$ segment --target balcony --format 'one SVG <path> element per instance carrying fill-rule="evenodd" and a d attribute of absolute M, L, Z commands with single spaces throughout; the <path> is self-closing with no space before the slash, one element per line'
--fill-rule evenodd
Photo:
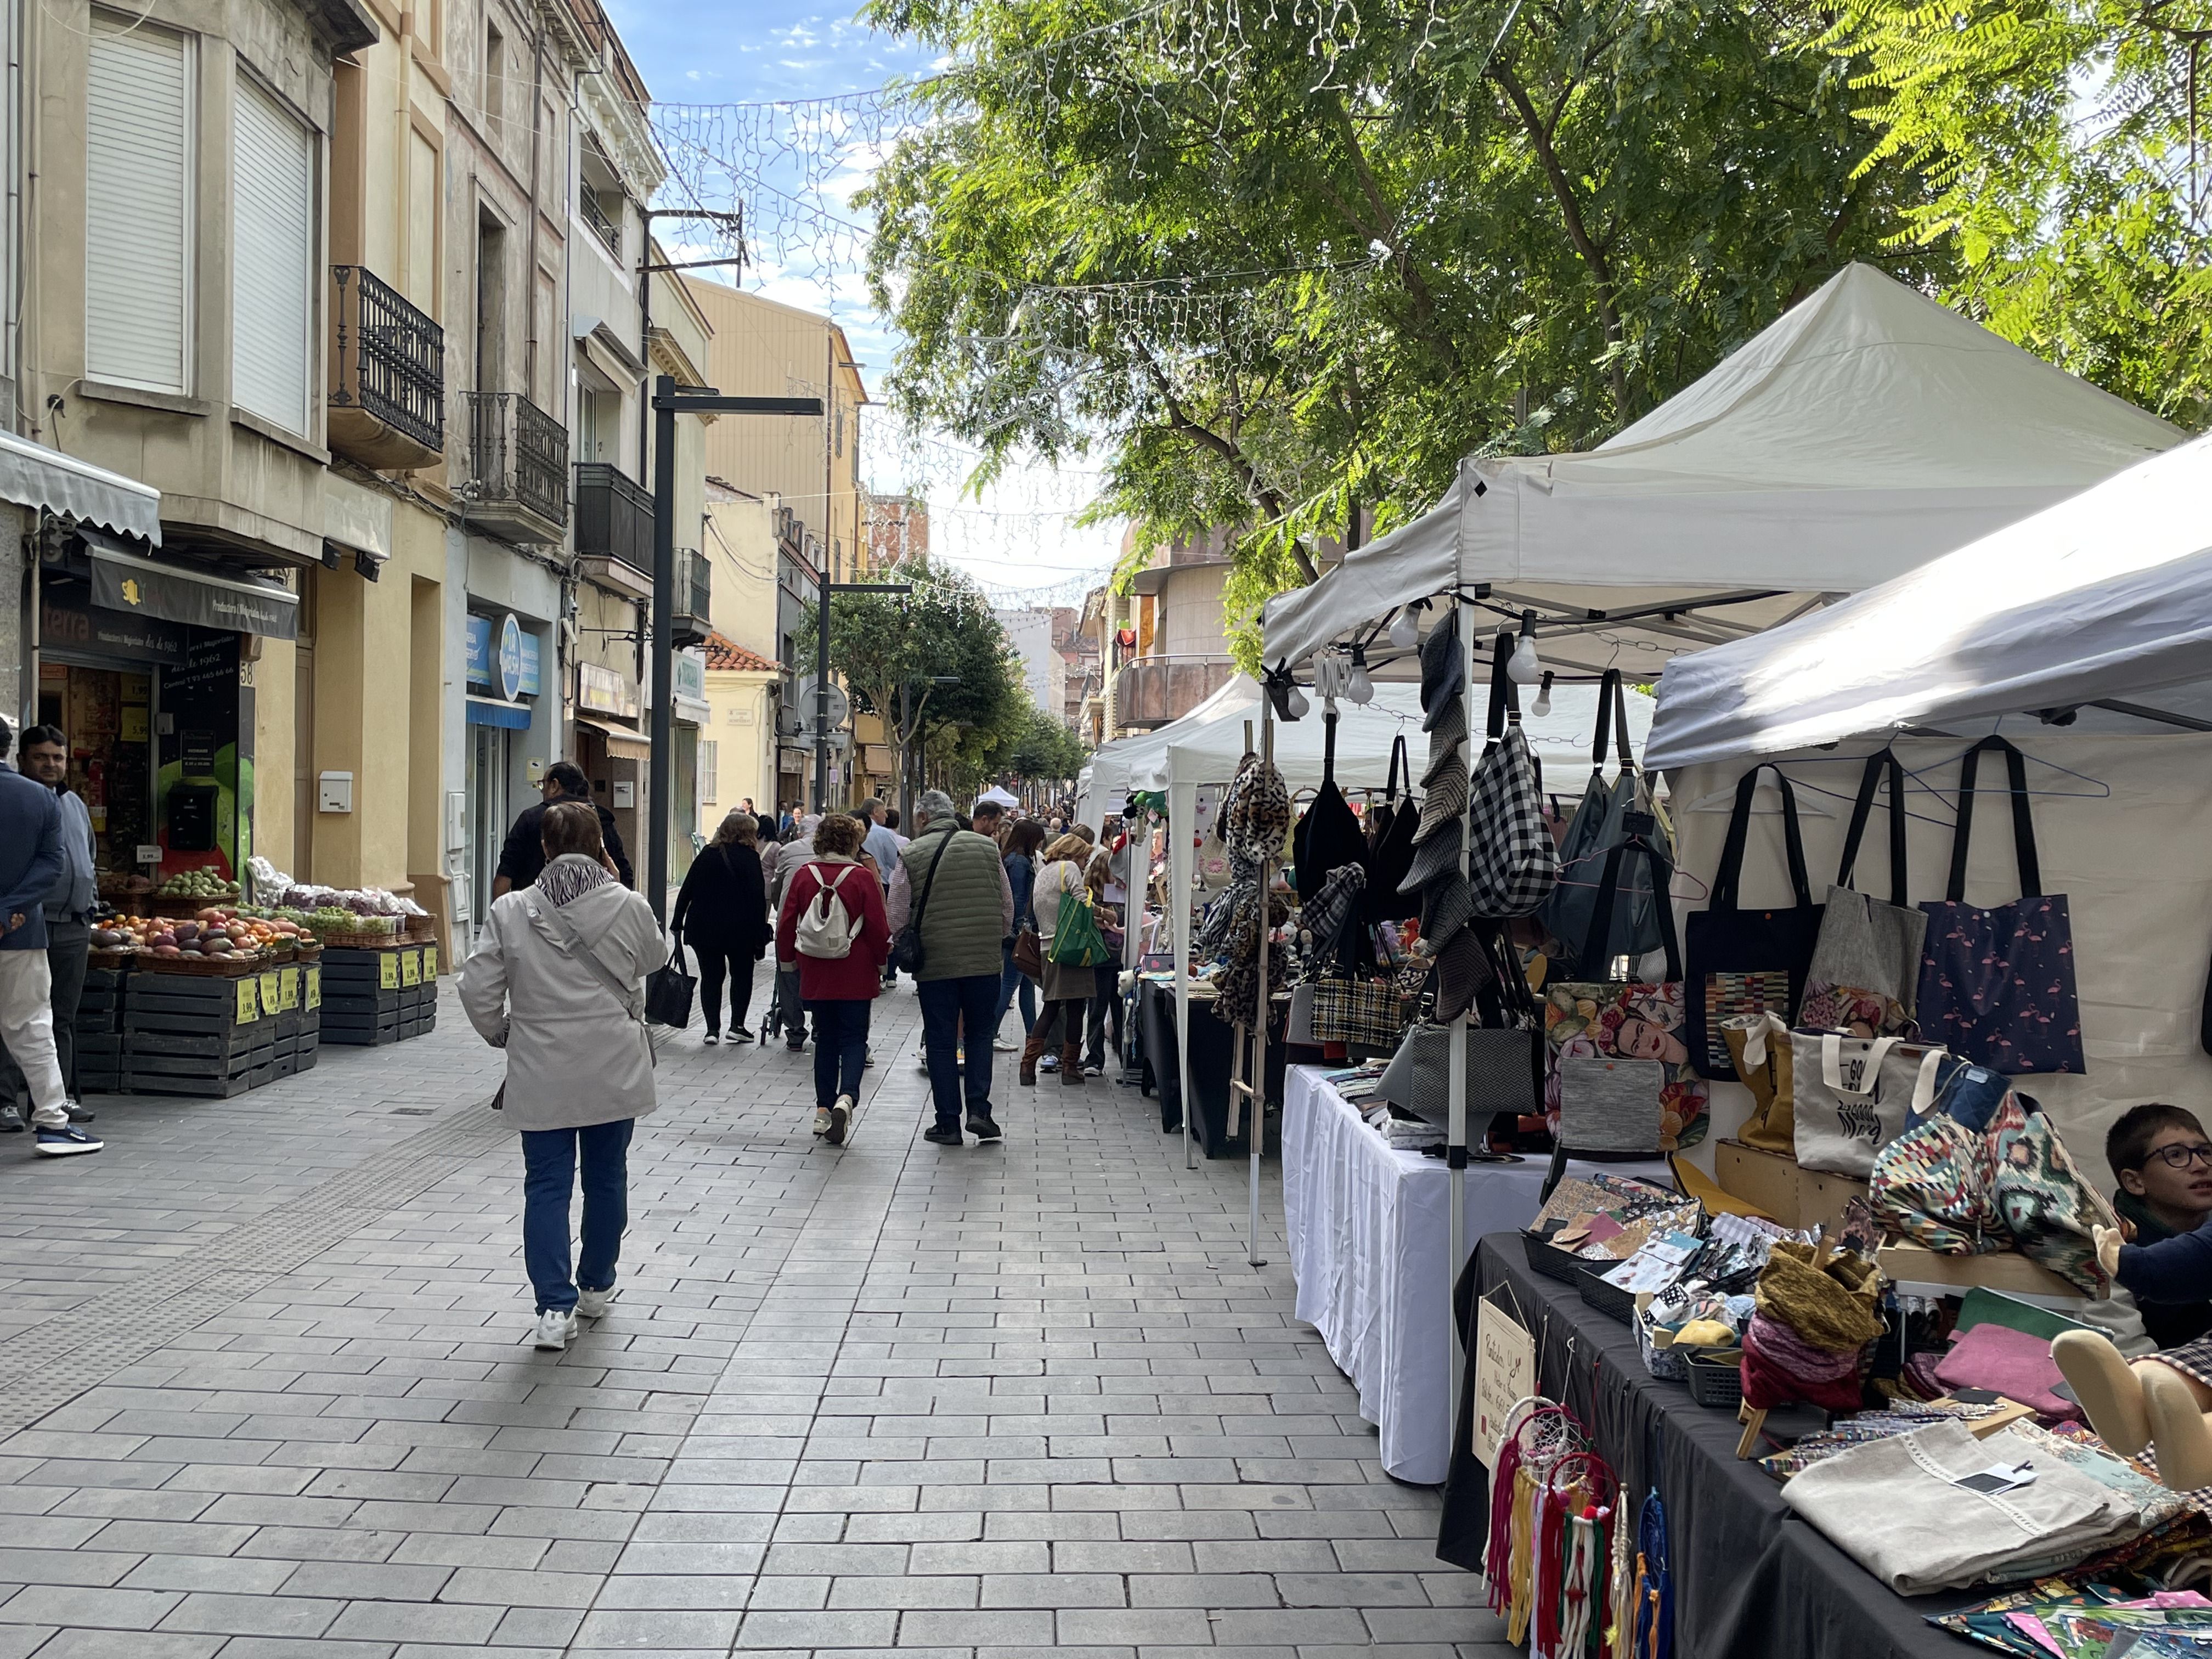
<path fill-rule="evenodd" d="M 1122 668 L 1114 680 L 1114 712 L 1116 732 L 1153 728 L 1184 716 L 1229 681 L 1236 669 L 1227 659 L 1181 656 L 1155 656 L 1136 659 Z"/>
<path fill-rule="evenodd" d="M 672 595 L 672 641 L 676 649 L 704 643 L 711 628 L 711 562 L 699 549 L 680 548 L 674 550 L 674 579 Z"/>
<path fill-rule="evenodd" d="M 518 392 L 462 392 L 469 419 L 468 470 L 465 489 L 469 517 L 520 542 L 560 542 L 568 517 L 568 437 L 562 424 Z"/>
<path fill-rule="evenodd" d="M 599 191 L 587 186 L 579 191 L 580 215 L 586 223 L 618 264 L 623 258 L 623 234 L 618 218 L 608 213 Z"/>
<path fill-rule="evenodd" d="M 445 441 L 444 339 L 441 327 L 364 266 L 333 265 L 333 375 L 327 422 L 330 448 L 374 470 L 403 471 L 434 465 L 442 458 Z"/>
<path fill-rule="evenodd" d="M 611 464 L 580 463 L 575 466 L 576 553 L 586 562 L 586 574 L 641 595 L 650 593 L 653 558 L 653 499 L 649 490 Z"/>

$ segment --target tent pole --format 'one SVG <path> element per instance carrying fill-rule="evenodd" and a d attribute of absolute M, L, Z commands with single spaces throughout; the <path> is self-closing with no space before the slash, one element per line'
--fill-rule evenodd
<path fill-rule="evenodd" d="M 1277 848 L 1272 848 L 1261 863 L 1257 919 L 1259 932 L 1257 958 L 1258 985 L 1253 1038 L 1253 1064 L 1249 1092 L 1246 1098 L 1246 1129 L 1249 1155 L 1248 1237 L 1248 1262 L 1255 1269 L 1267 1265 L 1258 1254 L 1266 1095 L 1267 1033 L 1272 1006 L 1268 988 L 1268 942 L 1272 881 L 1277 867 Z M 1274 742 L 1272 702 L 1263 695 L 1261 710 L 1261 763 L 1273 765 Z"/>
<path fill-rule="evenodd" d="M 1450 1336 L 1451 1372 L 1448 1400 L 1447 1443 L 1456 1431 L 1466 1378 L 1466 1353 L 1456 1317 L 1455 1282 L 1467 1253 L 1466 1171 L 1468 1162 L 1468 1032 L 1473 1011 L 1469 1008 L 1455 1020 L 1449 1048 L 1446 1157 L 1449 1173 L 1449 1255 L 1443 1281 L 1445 1294 L 1444 1315 Z M 1462 648 L 1466 656 L 1465 697 L 1470 750 L 1476 716 L 1474 647 L 1476 622 L 1474 607 L 1462 598 L 1456 605 Z M 1462 834 L 1459 871 L 1463 878 L 1468 870 L 1471 837 Z"/>
<path fill-rule="evenodd" d="M 1192 1103 L 1189 1054 L 1189 965 L 1191 862 L 1190 828 L 1194 813 L 1196 786 L 1176 779 L 1171 755 L 1169 759 L 1169 818 L 1166 830 L 1170 850 L 1170 903 L 1162 918 L 1173 917 L 1170 943 L 1176 962 L 1176 1036 L 1179 1103 L 1186 1171 L 1195 1166 L 1191 1127 Z"/>

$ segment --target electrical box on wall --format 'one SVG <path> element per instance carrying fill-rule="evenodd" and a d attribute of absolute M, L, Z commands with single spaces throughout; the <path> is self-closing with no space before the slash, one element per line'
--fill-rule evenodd
<path fill-rule="evenodd" d="M 354 775 L 349 771 L 325 771 L 319 775 L 319 811 L 325 813 L 351 813 L 354 809 Z"/>
<path fill-rule="evenodd" d="M 526 773 L 528 779 L 533 785 L 541 783 L 548 765 L 547 761 L 541 757 L 530 757 L 526 763 Z"/>
<path fill-rule="evenodd" d="M 634 810 L 635 804 L 635 784 L 630 781 L 615 781 L 612 786 L 612 805 L 615 810 Z"/>
<path fill-rule="evenodd" d="M 450 854 L 465 854 L 467 845 L 466 813 L 467 797 L 465 792 L 446 792 L 444 798 L 444 845 Z"/>

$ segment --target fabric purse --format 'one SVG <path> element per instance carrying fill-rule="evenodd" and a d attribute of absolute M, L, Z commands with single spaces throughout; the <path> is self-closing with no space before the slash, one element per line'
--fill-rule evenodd
<path fill-rule="evenodd" d="M 1997 1204 L 1994 1138 L 1939 1112 L 1906 1131 L 1876 1152 L 1870 1176 L 1870 1204 L 1875 1218 L 1928 1249 L 1945 1255 L 1978 1255 L 2004 1249 L 2012 1243 Z"/>
<path fill-rule="evenodd" d="M 1315 796 L 1294 827 L 1292 844 L 1292 862 L 1297 891 L 1302 903 L 1316 896 L 1329 876 L 1340 866 L 1365 865 L 1366 844 L 1362 824 L 1334 779 L 1338 716 L 1332 711 L 1324 715 L 1324 750 L 1323 779 Z"/>
<path fill-rule="evenodd" d="M 1660 1122 L 1656 1151 L 1672 1152 L 1696 1144 L 1705 1133 L 1708 1085 L 1694 1073 L 1683 1039 L 1684 1000 L 1680 957 L 1669 905 L 1656 908 L 1668 972 L 1665 981 L 1548 981 L 1544 1011 L 1546 1040 L 1553 1060 L 1547 1096 L 1555 1136 L 1569 1107 L 1568 1095 L 1574 1084 L 1599 1087 L 1605 1102 L 1620 1108 L 1622 1086 L 1632 1079 L 1656 1086 Z M 1673 871 L 1666 857 L 1646 836 L 1651 820 L 1641 814 L 1629 817 L 1627 838 L 1607 853 L 1583 953 L 1594 962 L 1608 932 L 1626 861 L 1638 858 L 1649 872 L 1651 892 L 1666 895 Z M 1565 1071 L 1564 1061 L 1589 1059 L 1652 1061 L 1651 1072 L 1597 1073 Z M 1588 1123 L 1587 1111 L 1575 1110 L 1578 1127 Z"/>
<path fill-rule="evenodd" d="M 1569 1153 L 1653 1154 L 1664 1150 L 1662 1098 L 1668 1070 L 1660 1061 L 1601 1056 L 1562 1056 L 1556 1064 L 1561 1088 L 1557 1139 L 1559 1147 Z"/>
<path fill-rule="evenodd" d="M 1376 836 L 1366 858 L 1367 878 L 1364 902 L 1366 919 L 1372 922 L 1397 921 L 1413 913 L 1416 907 L 1400 890 L 1413 866 L 1419 813 L 1409 792 L 1401 800 L 1399 792 L 1401 770 L 1409 787 L 1412 774 L 1404 736 L 1394 738 L 1387 780 L 1385 805 L 1389 818 Z"/>
<path fill-rule="evenodd" d="M 1959 1054 L 2007 1075 L 2038 1073 L 2081 1073 L 2085 1070 L 2068 899 L 2043 892 L 2021 752 L 2008 741 L 1993 735 L 1975 744 L 1963 757 L 1948 898 L 1920 906 L 1929 920 L 1918 994 L 1918 1015 L 1923 1034 Z M 2006 756 L 2022 898 L 1986 909 L 1963 902 L 1978 757 L 1987 750 Z"/>
<path fill-rule="evenodd" d="M 2028 1110 L 2015 1091 L 1990 1121 L 1997 1207 L 2017 1250 L 2097 1300 L 2111 1295 L 2110 1283 L 2097 1260 L 2092 1229 L 2096 1226 L 2118 1227 L 2118 1220 L 2103 1194 L 2081 1175 L 2060 1137 L 2040 1110 Z"/>
<path fill-rule="evenodd" d="M 1755 1111 L 1738 1132 L 1737 1139 L 1747 1145 L 1769 1151 L 1794 1153 L 1794 1050 L 1788 1027 L 1771 1012 L 1730 1018 L 1723 1022 L 1723 1031 L 1738 1075 L 1754 1097 Z"/>
<path fill-rule="evenodd" d="M 1481 1147 L 1488 1120 L 1496 1115 L 1519 1116 L 1535 1113 L 1540 1098 L 1542 1068 L 1541 1040 L 1534 1030 L 1495 1030 L 1471 1027 L 1467 1031 L 1466 1107 L 1468 1121 L 1467 1146 Z M 1373 1093 L 1434 1125 L 1447 1125 L 1449 1113 L 1450 1026 L 1416 1023 L 1407 1030 L 1396 1052 Z"/>
<path fill-rule="evenodd" d="M 1544 819 L 1540 772 L 1522 726 L 1512 684 L 1506 670 L 1515 636 L 1502 632 L 1496 644 L 1492 671 L 1487 744 L 1472 779 L 1468 870 L 1478 915 L 1503 921 L 1535 912 L 1556 886 L 1559 874 L 1558 851 Z"/>
<path fill-rule="evenodd" d="M 1313 1024 L 1316 984 L 1309 981 L 1295 985 L 1291 990 L 1284 1038 L 1286 1044 L 1293 1046 L 1322 1047 L 1322 1040 L 1313 1034 Z"/>
<path fill-rule="evenodd" d="M 1040 934 L 1034 927 L 1024 924 L 1017 932 L 1012 949 L 1012 962 L 1017 969 L 1030 980 L 1041 981 L 1043 976 L 1043 963 Z"/>
<path fill-rule="evenodd" d="M 1830 888 L 1796 1022 L 1806 1030 L 1841 1030 L 1863 1036 L 1915 1035 L 1918 983 L 1928 918 L 1907 899 L 1906 831 L 1903 767 L 1893 750 L 1885 749 L 1867 758 L 1835 881 Z M 1887 903 L 1857 892 L 1852 887 L 1856 858 L 1878 786 L 1886 777 L 1889 792 L 1890 899 Z"/>
<path fill-rule="evenodd" d="M 1626 814 L 1638 810 L 1644 786 L 1631 754 L 1626 720 L 1627 701 L 1620 671 L 1608 669 L 1601 679 L 1590 778 L 1558 845 L 1561 878 L 1540 908 L 1540 920 L 1554 939 L 1577 946 L 1586 937 L 1596 891 L 1589 878 L 1605 853 L 1624 838 Z M 1605 962 L 1620 956 L 1638 957 L 1659 947 L 1659 935 L 1650 890 L 1631 884 L 1617 905 L 1610 939 L 1602 942 Z M 1610 785 L 1602 777 L 1610 738 L 1617 763 L 1617 774 Z M 1593 972 L 1605 971 L 1601 963 L 1590 965 Z M 1584 873 L 1570 877 L 1569 871 L 1579 868 Z"/>
<path fill-rule="evenodd" d="M 1384 978 L 1328 974 L 1314 980 L 1311 1029 L 1317 1042 L 1343 1042 L 1376 1049 L 1395 1050 L 1407 1022 L 1406 1003 L 1395 981 Z"/>
<path fill-rule="evenodd" d="M 1071 889 L 1061 893 L 1054 939 L 1047 956 L 1051 963 L 1066 967 L 1087 968 L 1098 966 L 1111 959 L 1090 902 L 1078 890 Z"/>
<path fill-rule="evenodd" d="M 1909 1115 L 1923 1115 L 1933 1100 L 1942 1049 L 1909 1045 L 1894 1037 L 1863 1039 L 1800 1030 L 1790 1034 L 1794 1052 L 1794 1152 L 1800 1168 L 1869 1180 L 1879 1151 L 1904 1133 Z"/>
<path fill-rule="evenodd" d="M 645 975 L 645 1018 L 649 1023 L 679 1030 L 687 1028 L 694 1004 L 697 980 L 686 972 L 682 941 L 677 940 L 667 964 Z"/>
<path fill-rule="evenodd" d="M 1686 929 L 1689 994 L 1685 1036 L 1692 1063 L 1706 1077 L 1735 1080 L 1735 1066 L 1719 1025 L 1725 1018 L 1771 1012 L 1793 1023 L 1821 923 L 1823 910 L 1810 899 L 1798 812 L 1792 784 L 1778 766 L 1755 765 L 1740 779 L 1708 909 L 1688 916 Z M 1790 908 L 1748 910 L 1740 907 L 1738 895 L 1755 790 L 1761 770 L 1772 771 L 1780 794 L 1786 860 L 1795 904 Z"/>

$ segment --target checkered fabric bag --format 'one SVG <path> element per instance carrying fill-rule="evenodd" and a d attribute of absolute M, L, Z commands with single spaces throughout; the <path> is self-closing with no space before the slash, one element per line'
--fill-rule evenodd
<path fill-rule="evenodd" d="M 1488 731 L 1491 739 L 1472 778 L 1468 878 L 1474 889 L 1477 915 L 1498 921 L 1529 915 L 1540 908 L 1559 882 L 1558 852 L 1544 816 L 1539 766 L 1520 724 L 1506 663 L 1514 642 L 1511 634 L 1500 634 L 1495 647 Z"/>

